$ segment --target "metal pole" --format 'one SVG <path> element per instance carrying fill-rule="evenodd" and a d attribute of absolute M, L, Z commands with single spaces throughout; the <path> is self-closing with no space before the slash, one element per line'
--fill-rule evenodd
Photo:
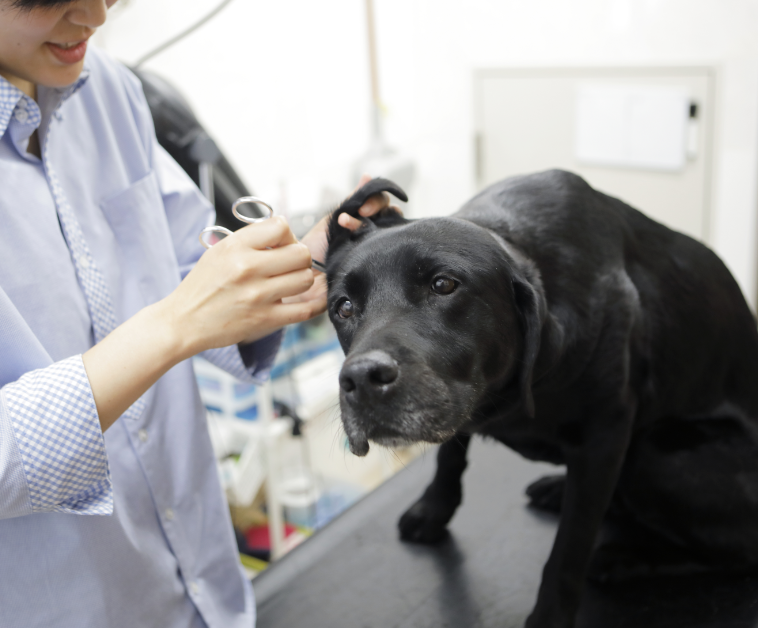
<path fill-rule="evenodd" d="M 365 0 L 367 35 L 371 84 L 374 140 L 381 140 L 382 135 L 381 122 L 381 103 L 379 83 L 377 51 L 373 4 L 373 0 Z"/>
<path fill-rule="evenodd" d="M 278 439 L 273 432 L 274 416 L 271 383 L 268 381 L 258 389 L 258 407 L 260 414 L 260 418 L 264 433 L 264 441 L 266 449 L 266 488 L 269 534 L 272 561 L 281 557 L 284 552 L 284 522 L 282 509 L 278 491 L 279 484 L 278 477 Z"/>
<path fill-rule="evenodd" d="M 199 167 L 199 187 L 202 193 L 208 200 L 211 204 L 215 206 L 215 198 L 213 178 L 213 165 L 209 162 L 200 162 Z"/>

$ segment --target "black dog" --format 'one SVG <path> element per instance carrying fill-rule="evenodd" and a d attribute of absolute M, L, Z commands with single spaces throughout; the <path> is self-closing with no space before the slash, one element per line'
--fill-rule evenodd
<path fill-rule="evenodd" d="M 697 241 L 662 226 L 618 200 L 594 190 L 581 178 L 559 170 L 505 180 L 483 191 L 451 217 L 411 221 L 387 211 L 351 234 L 336 223 L 343 210 L 354 215 L 367 196 L 385 189 L 404 199 L 404 193 L 388 181 L 374 180 L 336 211 L 330 222 L 328 259 L 329 313 L 347 357 L 340 375 L 342 420 L 353 453 L 365 456 L 370 440 L 387 446 L 417 441 L 440 443 L 437 475 L 422 497 L 399 520 L 402 539 L 423 542 L 440 540 L 460 501 L 467 446 L 474 432 L 495 438 L 528 458 L 567 465 L 567 476 L 540 480 L 528 489 L 536 505 L 561 510 L 560 526 L 527 627 L 572 627 L 596 541 L 606 513 L 614 512 L 705 569 L 750 569 L 758 563 L 758 330 L 735 280 L 715 254 Z"/>

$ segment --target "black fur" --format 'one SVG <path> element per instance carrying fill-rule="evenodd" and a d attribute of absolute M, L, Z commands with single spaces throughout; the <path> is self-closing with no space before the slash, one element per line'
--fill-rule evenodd
<path fill-rule="evenodd" d="M 534 483 L 528 490 L 535 506 L 561 511 L 561 521 L 534 610 L 527 622 L 529 628 L 572 627 L 594 547 L 607 512 L 617 516 L 704 569 L 751 569 L 758 565 L 758 330 L 735 280 L 715 254 L 697 241 L 662 226 L 618 200 L 594 190 L 579 177 L 559 170 L 501 181 L 482 192 L 451 217 L 412 221 L 387 213 L 351 234 L 331 219 L 328 258 L 329 312 L 347 356 L 340 376 L 342 420 L 353 452 L 364 455 L 371 440 L 388 446 L 417 441 L 440 443 L 437 475 L 423 496 L 399 521 L 402 539 L 438 542 L 461 500 L 461 481 L 471 434 L 491 436 L 531 459 L 567 465 L 567 476 Z M 605 550 L 591 570 L 596 577 L 655 572 L 660 566 L 637 564 L 618 570 Z M 376 182 L 369 192 L 386 189 L 386 182 Z"/>

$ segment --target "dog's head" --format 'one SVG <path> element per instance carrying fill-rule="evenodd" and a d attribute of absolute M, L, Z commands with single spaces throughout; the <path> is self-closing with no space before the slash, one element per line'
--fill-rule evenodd
<path fill-rule="evenodd" d="M 327 261 L 329 292 L 327 309 L 347 358 L 340 373 L 342 420 L 353 454 L 366 455 L 370 441 L 390 446 L 419 441 L 438 443 L 446 440 L 467 423 L 485 394 L 513 384 L 527 413 L 533 413 L 531 377 L 539 346 L 544 304 L 536 273 L 512 257 L 505 242 L 481 226 L 455 218 L 437 218 L 409 221 L 391 210 L 369 220 L 354 233 L 340 227 L 336 219 L 344 210 L 354 215 L 369 195 L 386 189 L 404 200 L 404 193 L 389 182 L 375 179 L 333 213 L 330 223 Z"/>

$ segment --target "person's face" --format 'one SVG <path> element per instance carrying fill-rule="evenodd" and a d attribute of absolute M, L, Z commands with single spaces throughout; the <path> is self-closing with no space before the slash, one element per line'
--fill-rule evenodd
<path fill-rule="evenodd" d="M 36 7 L 29 9 L 15 7 L 13 0 L 0 0 L 0 75 L 27 92 L 26 87 L 37 85 L 52 87 L 62 87 L 72 84 L 81 74 L 88 39 L 105 20 L 107 10 L 117 0 L 72 0 L 50 7 Z"/>

